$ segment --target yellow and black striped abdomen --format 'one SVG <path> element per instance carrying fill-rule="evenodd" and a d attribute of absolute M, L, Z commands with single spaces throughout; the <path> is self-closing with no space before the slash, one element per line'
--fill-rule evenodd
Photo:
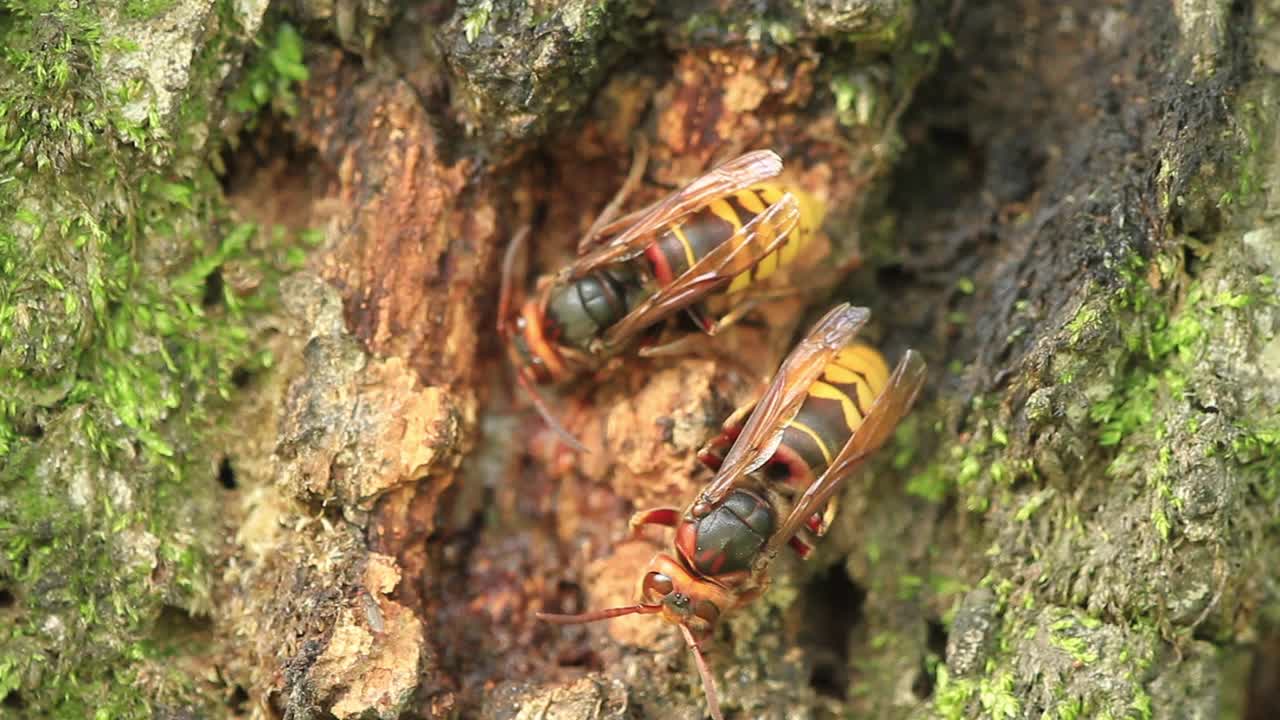
<path fill-rule="evenodd" d="M 700 209 L 662 231 L 646 253 L 659 285 L 665 285 L 684 273 L 700 259 L 731 238 L 740 229 L 768 207 L 779 200 L 786 191 L 779 185 L 763 184 L 715 199 Z M 734 277 L 729 288 L 730 293 L 744 289 L 754 281 L 767 279 L 781 266 L 794 259 L 807 238 L 803 221 L 802 227 L 790 234 L 782 246 L 764 258 L 751 269 Z M 771 236 L 748 238 L 747 242 L 770 242 Z"/>
<path fill-rule="evenodd" d="M 804 462 L 814 478 L 825 469 L 859 426 L 877 398 L 887 385 L 890 370 L 883 356 L 866 343 L 854 342 L 843 349 L 829 362 L 818 380 L 810 386 L 807 397 L 797 414 L 785 430 L 779 451 L 791 457 L 778 459 Z M 789 479 L 799 484 L 807 484 L 808 479 L 793 472 Z"/>

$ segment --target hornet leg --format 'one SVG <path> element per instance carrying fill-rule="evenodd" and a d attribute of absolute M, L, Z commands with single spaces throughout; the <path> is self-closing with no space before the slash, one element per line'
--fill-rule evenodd
<path fill-rule="evenodd" d="M 631 168 L 625 181 L 614 196 L 601 212 L 579 243 L 578 250 L 579 255 L 583 254 L 602 239 L 615 234 L 624 227 L 637 221 L 642 214 L 651 208 L 646 208 L 629 214 L 615 221 L 616 216 L 628 196 L 641 182 L 647 165 L 648 141 L 643 135 L 637 135 L 635 139 L 636 144 Z"/>
<path fill-rule="evenodd" d="M 676 508 L 663 507 L 639 511 L 632 515 L 629 525 L 628 539 L 635 539 L 639 537 L 642 527 L 649 525 L 656 525 L 675 528 L 680 522 L 680 510 Z"/>

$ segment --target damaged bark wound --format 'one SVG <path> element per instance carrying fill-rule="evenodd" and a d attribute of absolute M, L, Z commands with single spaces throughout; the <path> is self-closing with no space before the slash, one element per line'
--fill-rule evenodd
<path fill-rule="evenodd" d="M 320 263 L 320 273 L 342 292 L 347 327 L 372 355 L 401 357 L 426 384 L 434 386 L 467 385 L 472 379 L 480 315 L 488 308 L 486 289 L 497 287 L 492 275 L 493 259 L 503 243 L 496 226 L 497 211 L 485 191 L 461 197 L 469 170 L 469 160 L 450 165 L 441 158 L 440 139 L 412 87 L 406 82 L 367 77 L 340 53 L 329 53 L 314 66 L 315 77 L 304 89 L 297 127 L 301 142 L 315 148 L 320 157 L 338 173 L 335 198 L 346 209 L 332 230 L 337 239 Z"/>
<path fill-rule="evenodd" d="M 532 613 L 557 601 L 566 582 L 579 584 L 567 603 L 621 603 L 634 591 L 635 575 L 658 547 L 644 541 L 613 552 L 631 507 L 681 501 L 698 487 L 693 453 L 732 408 L 753 393 L 789 345 L 803 299 L 769 309 L 774 330 L 746 327 L 720 344 L 747 369 L 724 373 L 715 359 L 621 363 L 560 397 L 567 422 L 595 451 L 579 459 L 566 454 L 524 410 L 516 409 L 500 435 L 481 438 L 476 460 L 492 453 L 496 477 L 456 470 L 476 431 L 477 401 L 487 396 L 491 414 L 504 412 L 491 391 L 510 396 L 508 383 L 482 384 L 481 379 L 509 377 L 491 326 L 500 240 L 498 209 L 512 218 L 545 206 L 537 230 L 537 272 L 548 272 L 569 259 L 567 251 L 622 178 L 634 134 L 656 132 L 646 185 L 630 205 L 646 203 L 725 158 L 724 148 L 774 147 L 793 154 L 787 178 L 820 198 L 847 191 L 832 175 L 852 176 L 848 162 L 815 128 L 834 133 L 834 122 L 807 124 L 798 113 L 812 98 L 812 54 L 764 58 L 737 49 L 686 52 L 670 80 L 657 88 L 649 75 L 624 76 L 603 91 L 594 121 L 563 138 L 547 166 L 556 180 L 512 187 L 535 179 L 537 166 L 507 176 L 476 174 L 466 159 L 447 165 L 436 126 L 408 83 L 366 76 L 338 52 L 316 57 L 295 124 L 296 141 L 333 174 L 327 191 L 328 241 L 312 265 L 340 297 L 340 322 L 332 293 L 301 277 L 284 282 L 281 294 L 296 319 L 301 365 L 283 400 L 272 491 L 325 512 L 363 535 L 369 550 L 336 558 L 354 578 L 361 563 L 389 562 L 398 580 L 388 592 L 355 584 L 325 611 L 333 624 L 291 661 L 295 671 L 282 677 L 275 706 L 295 714 L 316 703 L 341 717 L 391 717 L 414 706 L 438 713 L 505 715 L 486 690 L 492 679 L 556 678 L 556 658 L 603 669 L 608 664 L 584 644 L 597 630 L 576 629 L 563 636 L 532 623 Z M 652 623 L 622 623 L 614 635 L 637 646 L 679 647 L 665 628 Z M 495 514 L 484 505 L 497 507 L 496 524 L 477 528 L 468 513 Z M 517 475 L 523 450 L 545 463 Z M 523 426 L 532 431 L 532 444 L 512 444 Z M 407 663 L 422 673 L 396 671 L 395 663 Z"/>

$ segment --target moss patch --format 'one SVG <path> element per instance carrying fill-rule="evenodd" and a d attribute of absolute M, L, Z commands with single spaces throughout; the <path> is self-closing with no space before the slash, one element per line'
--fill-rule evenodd
<path fill-rule="evenodd" d="M 211 609 L 209 550 L 216 542 L 220 492 L 204 443 L 226 398 L 235 392 L 234 376 L 270 361 L 256 349 L 252 321 L 274 304 L 275 245 L 252 226 L 235 223 L 223 200 L 212 154 L 222 143 L 208 125 L 221 109 L 204 100 L 185 102 L 173 124 L 152 111 L 139 123 L 124 108 L 149 99 L 144 75 L 123 81 L 106 70 L 105 55 L 137 52 L 127 39 L 108 37 L 95 3 L 50 1 L 4 4 L 0 16 L 0 195 L 0 556 L 0 587 L 13 597 L 0 638 L 0 696 L 36 715 L 52 717 L 147 717 L 169 710 L 201 708 L 200 673 L 184 670 L 180 657 L 208 651 L 208 642 L 177 648 L 152 629 L 162 619 L 199 628 Z M 193 99 L 214 97 L 243 38 L 230 4 L 217 4 L 211 16 L 221 20 L 193 55 L 187 91 Z M 242 288 L 223 281 L 222 270 L 233 264 L 257 273 L 260 283 Z M 141 19 L 178 7 L 176 1 L 129 4 Z M 209 8 L 184 2 L 186 9 L 202 13 Z"/>

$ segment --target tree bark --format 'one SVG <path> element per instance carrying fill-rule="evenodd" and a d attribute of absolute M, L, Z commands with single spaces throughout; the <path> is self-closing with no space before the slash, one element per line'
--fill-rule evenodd
<path fill-rule="evenodd" d="M 161 0 L 109 8 L 87 3 L 0 3 L 0 383 L 0 700 L 17 717 L 703 718 L 706 700 L 680 635 L 648 617 L 566 629 L 537 624 L 533 612 L 628 604 L 657 539 L 621 542 L 631 510 L 685 503 L 705 480 L 693 453 L 759 386 L 812 318 L 840 299 L 873 309 L 865 335 L 894 358 L 913 346 L 930 362 L 929 385 L 892 444 L 845 486 L 836 523 L 809 562 L 779 561 L 769 593 L 727 620 L 710 657 L 728 716 L 746 718 L 1260 717 L 1277 702 L 1276 522 L 1280 492 L 1280 161 L 1273 126 L 1280 89 L 1280 3 L 1212 0 L 971 3 L 934 0 L 793 0 L 771 3 L 297 1 L 274 3 Z M 626 205 L 638 208 L 741 150 L 770 146 L 784 158 L 787 179 L 825 202 L 823 268 L 862 259 L 836 286 L 778 303 L 715 342 L 716 355 L 658 360 L 630 357 L 553 395 L 554 407 L 591 453 L 561 448 L 517 392 L 495 326 L 501 257 L 512 234 L 531 227 L 530 282 L 571 260 L 575 244 L 626 177 L 638 142 L 649 148 L 645 177 Z"/>

